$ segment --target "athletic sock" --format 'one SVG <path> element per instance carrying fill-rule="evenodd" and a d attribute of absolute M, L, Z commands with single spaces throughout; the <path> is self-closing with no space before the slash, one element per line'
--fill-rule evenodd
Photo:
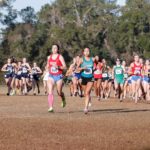
<path fill-rule="evenodd" d="M 49 108 L 52 107 L 53 107 L 53 105 L 54 99 L 53 94 L 49 94 L 48 97 L 48 102 Z"/>

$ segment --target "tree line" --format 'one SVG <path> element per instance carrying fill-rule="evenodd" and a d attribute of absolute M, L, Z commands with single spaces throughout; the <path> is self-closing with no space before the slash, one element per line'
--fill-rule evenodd
<path fill-rule="evenodd" d="M 98 55 L 102 58 L 106 58 L 110 64 L 113 64 L 116 58 L 119 57 L 123 60 L 130 62 L 134 53 L 138 53 L 142 58 L 150 58 L 150 4 L 149 0 L 127 0 L 126 5 L 121 7 L 116 4 L 116 0 L 56 0 L 50 4 L 45 4 L 37 14 L 34 9 L 30 6 L 18 11 L 13 8 L 13 4 L 15 0 L 5 0 L 0 5 L 1 8 L 5 9 L 7 13 L 0 12 L 0 22 L 7 27 L 1 31 L 2 36 L 1 40 L 0 49 L 0 55 L 2 59 L 0 59 L 0 66 L 3 64 L 7 57 L 13 56 L 19 59 L 25 56 L 31 62 L 36 61 L 41 66 L 45 65 L 47 56 L 48 56 L 51 50 L 51 45 L 57 43 L 61 48 L 61 52 L 69 65 L 75 55 L 80 55 L 83 48 L 85 47 L 89 47 L 93 56 Z M 21 18 L 21 21 L 18 21 L 17 17 Z"/>

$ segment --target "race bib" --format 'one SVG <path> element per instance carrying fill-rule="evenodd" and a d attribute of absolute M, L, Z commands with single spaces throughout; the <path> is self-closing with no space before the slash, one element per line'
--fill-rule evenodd
<path fill-rule="evenodd" d="M 7 71 L 8 73 L 12 73 L 13 72 L 12 68 L 8 68 Z"/>
<path fill-rule="evenodd" d="M 140 70 L 135 70 L 134 74 L 140 74 L 141 73 Z"/>
<path fill-rule="evenodd" d="M 109 78 L 112 78 L 112 74 L 109 74 Z"/>
<path fill-rule="evenodd" d="M 34 70 L 33 69 L 32 74 L 37 74 L 37 72 L 38 71 Z"/>
<path fill-rule="evenodd" d="M 23 68 L 23 73 L 27 73 L 27 69 L 25 68 Z"/>
<path fill-rule="evenodd" d="M 102 76 L 104 78 L 108 77 L 108 73 L 103 73 Z"/>
<path fill-rule="evenodd" d="M 122 74 L 122 70 L 121 69 L 117 69 L 116 72 L 117 76 L 118 75 Z"/>
<path fill-rule="evenodd" d="M 30 75 L 30 78 L 33 79 L 33 75 Z"/>
<path fill-rule="evenodd" d="M 128 74 L 124 74 L 124 78 L 128 78 Z"/>
<path fill-rule="evenodd" d="M 92 74 L 92 68 L 88 68 L 84 70 L 84 74 Z"/>
<path fill-rule="evenodd" d="M 20 71 L 19 70 L 17 74 L 20 75 L 21 75 L 22 72 Z"/>
<path fill-rule="evenodd" d="M 58 73 L 58 68 L 56 68 L 52 66 L 51 68 L 51 72 L 54 73 Z"/>
<path fill-rule="evenodd" d="M 94 74 L 101 74 L 101 71 L 100 70 L 96 70 L 95 72 L 94 70 Z"/>

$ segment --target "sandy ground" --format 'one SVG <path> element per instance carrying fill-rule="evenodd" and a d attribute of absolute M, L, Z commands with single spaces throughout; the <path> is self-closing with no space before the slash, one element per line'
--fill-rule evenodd
<path fill-rule="evenodd" d="M 61 102 L 57 96 L 55 96 L 55 106 L 54 108 L 55 112 L 51 114 L 47 112 L 48 107 L 47 100 L 47 96 L 42 95 L 36 96 L 4 96 L 5 88 L 1 86 L 0 91 L 0 150 L 101 150 L 150 150 L 150 103 L 143 103 L 135 104 L 130 101 L 126 101 L 121 103 L 117 100 L 112 99 L 110 100 L 97 101 L 95 97 L 92 100 L 92 106 L 88 115 L 83 114 L 84 99 L 77 97 L 78 98 L 69 97 L 67 88 L 64 90 L 67 96 L 67 105 L 64 109 L 60 107 Z"/>

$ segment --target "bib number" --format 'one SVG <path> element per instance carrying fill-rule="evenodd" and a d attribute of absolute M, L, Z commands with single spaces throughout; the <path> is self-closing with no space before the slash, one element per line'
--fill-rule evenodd
<path fill-rule="evenodd" d="M 19 72 L 16 74 L 21 75 L 21 71 L 17 71 Z"/>
<path fill-rule="evenodd" d="M 118 69 L 117 71 L 116 69 L 116 74 L 118 75 L 122 74 L 122 70 Z"/>
<path fill-rule="evenodd" d="M 104 78 L 108 77 L 108 74 L 107 73 L 103 73 L 102 76 Z"/>
<path fill-rule="evenodd" d="M 100 70 L 96 70 L 95 72 L 94 70 L 94 74 L 98 75 L 102 73 L 101 72 Z"/>
<path fill-rule="evenodd" d="M 124 74 L 124 78 L 128 78 L 128 74 Z"/>
<path fill-rule="evenodd" d="M 92 68 L 88 68 L 84 70 L 84 74 L 92 74 Z"/>
<path fill-rule="evenodd" d="M 54 73 L 58 73 L 58 69 L 52 66 L 51 68 L 51 72 Z"/>
<path fill-rule="evenodd" d="M 140 70 L 135 70 L 134 74 L 138 74 L 137 75 L 141 73 Z"/>
<path fill-rule="evenodd" d="M 23 73 L 27 73 L 27 69 L 25 68 L 23 68 Z"/>
<path fill-rule="evenodd" d="M 34 70 L 33 69 L 32 74 L 37 74 L 37 72 L 38 71 Z"/>
<path fill-rule="evenodd" d="M 10 68 L 8 68 L 7 71 L 8 73 L 12 73 L 14 71 Z"/>
<path fill-rule="evenodd" d="M 112 78 L 112 74 L 109 74 L 109 78 Z"/>

